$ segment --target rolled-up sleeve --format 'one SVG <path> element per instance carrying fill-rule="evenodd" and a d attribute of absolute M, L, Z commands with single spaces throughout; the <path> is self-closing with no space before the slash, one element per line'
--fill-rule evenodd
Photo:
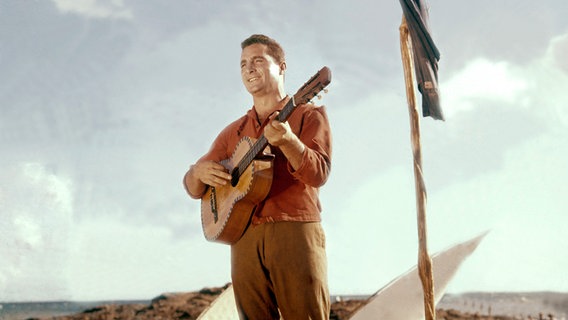
<path fill-rule="evenodd" d="M 325 107 L 315 107 L 304 115 L 302 122 L 299 137 L 306 147 L 302 158 L 302 162 L 299 168 L 294 171 L 289 164 L 288 169 L 293 177 L 312 187 L 320 187 L 326 182 L 330 173 L 331 167 L 332 139 L 331 131 Z"/>

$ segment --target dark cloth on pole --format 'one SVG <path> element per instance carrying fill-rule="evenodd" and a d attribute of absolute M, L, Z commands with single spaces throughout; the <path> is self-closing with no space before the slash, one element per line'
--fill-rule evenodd
<path fill-rule="evenodd" d="M 400 0 L 403 11 L 408 27 L 412 42 L 415 70 L 419 90 L 422 94 L 422 109 L 424 117 L 430 116 L 435 119 L 444 120 L 444 118 L 440 103 L 438 87 L 438 62 L 440 58 L 440 54 L 434 43 L 429 31 L 428 22 L 428 10 L 426 1 L 416 0 Z"/>

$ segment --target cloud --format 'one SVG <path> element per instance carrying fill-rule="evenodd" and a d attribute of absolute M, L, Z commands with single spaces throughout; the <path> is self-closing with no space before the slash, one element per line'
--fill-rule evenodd
<path fill-rule="evenodd" d="M 187 291 L 215 284 L 221 285 L 230 281 L 228 246 L 205 242 L 200 234 L 198 239 L 176 239 L 170 228 L 158 225 L 144 225 L 134 226 L 123 223 L 111 216 L 98 216 L 83 220 L 75 225 L 71 235 L 72 243 L 71 248 L 72 256 L 69 260 L 68 267 L 72 296 L 75 301 L 110 299 L 147 299 L 165 292 Z M 205 264 L 202 257 L 206 257 Z M 215 270 L 210 269 L 213 264 Z"/>
<path fill-rule="evenodd" d="M 559 128 L 564 131 L 568 125 L 568 110 L 566 106 L 568 103 L 568 96 L 565 89 L 568 88 L 568 63 L 566 58 L 568 55 L 568 33 L 556 37 L 551 40 L 544 58 L 536 62 L 532 67 L 530 71 L 534 76 L 538 77 L 535 81 L 536 85 L 531 95 L 535 101 L 530 104 L 539 107 L 535 109 L 539 115 L 553 125 L 553 128 Z"/>
<path fill-rule="evenodd" d="M 475 108 L 484 106 L 478 100 L 488 100 L 510 104 L 516 102 L 518 99 L 528 87 L 529 83 L 523 77 L 519 77 L 518 71 L 510 64 L 506 62 L 493 62 L 483 58 L 479 58 L 470 62 L 461 70 L 448 80 L 441 84 L 441 89 L 443 97 L 444 110 L 450 119 L 455 113 L 462 111 L 470 111 Z"/>
<path fill-rule="evenodd" d="M 487 152 L 495 142 L 507 135 L 524 136 L 521 140 L 510 141 L 491 154 L 500 156 L 500 166 L 494 170 L 475 175 L 469 180 L 458 181 L 430 194 L 429 200 L 431 211 L 431 234 L 434 243 L 441 240 L 447 241 L 460 235 L 456 230 L 477 230 L 492 229 L 490 235 L 456 278 L 450 290 L 528 290 L 563 290 L 567 282 L 559 281 L 563 273 L 562 267 L 568 263 L 565 256 L 554 254 L 554 248 L 566 248 L 568 243 L 563 236 L 567 222 L 564 210 L 568 204 L 561 187 L 568 178 L 568 171 L 563 160 L 568 156 L 568 146 L 565 134 L 568 123 L 568 113 L 565 107 L 568 101 L 565 90 L 568 86 L 568 76 L 564 57 L 568 54 L 568 33 L 551 39 L 548 46 L 542 55 L 525 64 L 516 64 L 493 63 L 486 60 L 476 60 L 459 72 L 449 83 L 457 84 L 468 74 L 476 74 L 471 69 L 475 66 L 482 70 L 493 70 L 494 77 L 504 82 L 494 84 L 499 90 L 485 87 L 477 93 L 468 95 L 457 85 L 453 87 L 457 92 L 453 97 L 455 101 L 478 102 L 472 108 L 484 108 L 479 99 L 484 102 L 492 99 L 502 103 L 489 106 L 511 112 L 504 114 L 492 110 L 491 114 L 500 118 L 494 127 L 500 130 L 484 140 L 484 148 L 479 150 Z M 540 129 L 531 133 L 527 122 L 520 126 L 514 125 L 514 116 L 524 114 L 541 124 Z M 518 273 L 509 273 L 512 268 L 527 276 L 519 279 Z M 488 123 L 492 119 L 486 117 L 481 123 Z M 508 88 L 510 92 L 499 92 Z"/>
<path fill-rule="evenodd" d="M 457 241 L 464 232 L 479 232 L 489 229 L 493 230 L 465 269 L 461 273 L 453 287 L 463 290 L 561 290 L 567 283 L 560 281 L 564 272 L 561 267 L 568 265 L 568 258 L 564 255 L 549 254 L 556 248 L 568 248 L 568 242 L 563 235 L 568 221 L 565 212 L 568 202 L 561 187 L 568 178 L 568 171 L 563 161 L 568 155 L 568 143 L 564 137 L 552 134 L 547 134 L 529 140 L 506 152 L 502 170 L 479 175 L 470 181 L 465 181 L 431 194 L 429 198 L 430 226 L 429 230 L 432 243 Z M 518 273 L 510 273 L 511 269 L 522 270 L 522 274 L 533 275 L 518 282 Z M 545 270 L 554 277 L 536 276 L 543 274 Z"/>
<path fill-rule="evenodd" d="M 124 0 L 53 0 L 59 10 L 64 13 L 72 13 L 94 18 L 104 18 L 127 19 L 132 19 L 132 13 L 124 4 Z"/>
<path fill-rule="evenodd" d="M 555 37 L 551 42 L 549 49 L 549 54 L 553 60 L 553 64 L 555 65 L 564 72 L 568 75 L 568 59 L 565 58 L 568 56 L 568 33 L 563 35 Z"/>
<path fill-rule="evenodd" d="M 568 102 L 565 89 L 568 84 L 568 63 L 565 58 L 568 54 L 568 33 L 551 39 L 543 55 L 527 63 L 520 64 L 504 61 L 493 61 L 487 58 L 479 57 L 470 61 L 450 78 L 442 82 L 440 86 L 444 111 L 451 118 L 460 113 L 496 105 L 501 108 L 527 109 L 533 108 L 529 111 L 544 118 L 553 119 L 559 116 L 559 120 L 566 122 L 568 115 L 563 106 Z"/>
<path fill-rule="evenodd" d="M 72 217 L 72 186 L 66 176 L 56 175 L 41 163 L 24 163 L 17 165 L 3 164 L 2 176 L 0 180 L 0 212 L 2 212 L 3 222 L 0 226 L 0 254 L 3 258 L 0 268 L 0 295 L 4 300 L 20 299 L 24 293 L 26 298 L 32 300 L 48 299 L 54 294 L 64 298 L 67 294 L 65 274 L 67 254 L 67 243 Z M 46 277 L 45 270 L 57 270 Z"/>

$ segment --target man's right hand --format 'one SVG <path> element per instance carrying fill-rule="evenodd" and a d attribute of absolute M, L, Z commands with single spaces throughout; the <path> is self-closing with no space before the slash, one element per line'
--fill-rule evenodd
<path fill-rule="evenodd" d="M 226 168 L 222 165 L 213 161 L 202 161 L 190 166 L 190 168 L 186 173 L 183 180 L 186 190 L 191 197 L 197 199 L 201 198 L 205 192 L 208 185 L 214 187 L 218 187 L 226 185 L 231 179 L 231 175 L 228 173 Z"/>
<path fill-rule="evenodd" d="M 202 161 L 190 166 L 190 175 L 202 182 L 203 184 L 215 187 L 225 186 L 231 179 L 231 175 L 229 174 L 227 169 L 222 165 L 213 161 Z"/>

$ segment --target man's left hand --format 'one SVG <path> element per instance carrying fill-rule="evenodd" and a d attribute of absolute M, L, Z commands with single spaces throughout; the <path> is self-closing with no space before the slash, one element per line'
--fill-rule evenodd
<path fill-rule="evenodd" d="M 264 135 L 270 144 L 270 145 L 279 147 L 287 143 L 288 143 L 296 138 L 289 125 L 288 122 L 281 122 L 276 120 L 276 116 L 280 113 L 276 111 L 270 118 L 271 120 L 266 126 L 264 130 Z"/>

